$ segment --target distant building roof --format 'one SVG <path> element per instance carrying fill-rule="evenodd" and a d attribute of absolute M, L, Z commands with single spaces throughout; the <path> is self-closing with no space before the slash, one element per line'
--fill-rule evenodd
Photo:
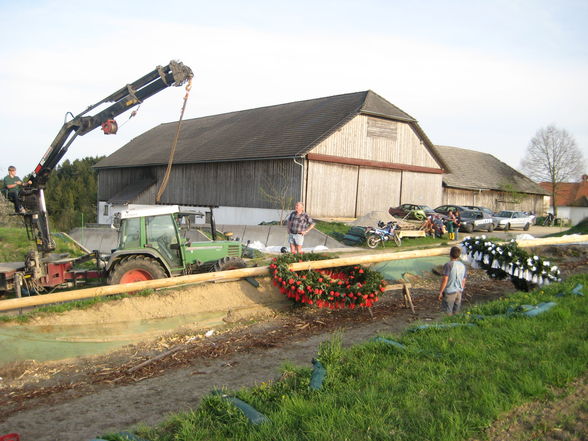
<path fill-rule="evenodd" d="M 463 189 L 486 190 L 504 190 L 505 185 L 510 185 L 513 191 L 536 194 L 548 194 L 542 187 L 521 173 L 489 154 L 461 148 L 445 146 L 434 146 L 447 167 L 446 172 L 443 177 L 443 186 Z"/>
<path fill-rule="evenodd" d="M 556 198 L 556 206 L 567 206 L 588 207 L 588 175 L 583 175 L 580 182 L 572 183 L 560 183 L 557 185 Z M 550 194 L 552 193 L 552 184 L 548 182 L 543 182 L 538 184 Z"/>
<path fill-rule="evenodd" d="M 319 143 L 358 114 L 364 114 L 408 123 L 413 127 L 433 156 L 443 165 L 442 161 L 437 158 L 432 144 L 414 118 L 372 91 L 358 92 L 227 113 L 183 121 L 174 159 L 174 164 L 287 158 L 303 156 Z M 140 135 L 106 158 L 96 163 L 95 168 L 128 167 L 168 164 L 171 144 L 177 130 L 177 121 L 160 125 Z"/>

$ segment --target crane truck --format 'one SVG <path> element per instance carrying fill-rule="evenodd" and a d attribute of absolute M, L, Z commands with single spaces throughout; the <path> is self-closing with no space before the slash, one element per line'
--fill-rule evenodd
<path fill-rule="evenodd" d="M 56 246 L 50 232 L 49 221 L 44 192 L 50 175 L 75 139 L 86 134 L 99 127 L 107 134 L 116 134 L 118 127 L 115 117 L 140 104 L 146 99 L 171 86 L 180 86 L 190 81 L 193 76 L 192 69 L 178 61 L 171 61 L 167 66 L 160 66 L 134 82 L 123 87 L 85 110 L 70 120 L 65 122 L 43 157 L 30 176 L 31 185 L 22 188 L 20 198 L 26 212 L 17 214 L 22 216 L 28 237 L 36 243 L 36 249 L 29 251 L 22 262 L 0 263 L 0 291 L 14 291 L 19 297 L 23 286 L 30 293 L 38 293 L 48 289 L 70 286 L 92 279 L 102 278 L 110 284 L 126 283 L 157 278 L 169 277 L 206 270 L 225 270 L 246 266 L 241 258 L 243 249 L 238 241 L 216 241 L 213 221 L 213 241 L 192 243 L 183 238 L 178 220 L 193 213 L 183 213 L 178 206 L 158 206 L 141 210 L 128 210 L 119 214 L 116 219 L 119 232 L 118 246 L 106 261 L 96 251 L 77 258 L 54 254 Z M 92 260 L 96 262 L 95 269 L 76 269 L 80 264 Z M 88 113 L 106 103 L 114 103 L 92 116 Z"/>

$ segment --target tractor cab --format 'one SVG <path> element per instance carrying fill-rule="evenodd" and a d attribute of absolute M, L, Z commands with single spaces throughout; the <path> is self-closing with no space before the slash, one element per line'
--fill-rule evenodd
<path fill-rule="evenodd" d="M 113 226 L 119 230 L 118 247 L 112 254 L 107 265 L 108 279 L 109 284 L 125 283 L 213 270 L 222 270 L 243 267 L 241 243 L 236 241 L 218 241 L 214 240 L 190 242 L 185 238 L 182 226 L 191 217 L 201 217 L 204 213 L 188 210 L 180 210 L 178 205 L 124 210 L 116 216 Z M 213 238 L 216 236 L 212 221 Z"/>

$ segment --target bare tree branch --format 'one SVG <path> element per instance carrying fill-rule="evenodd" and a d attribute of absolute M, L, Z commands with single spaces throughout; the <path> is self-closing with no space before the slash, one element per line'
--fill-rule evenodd
<path fill-rule="evenodd" d="M 564 129 L 558 129 L 554 124 L 538 130 L 528 145 L 526 153 L 521 163 L 521 168 L 526 175 L 538 182 L 550 182 L 552 187 L 552 202 L 554 215 L 557 215 L 556 202 L 556 194 L 559 183 L 578 181 L 585 170 L 584 158 L 574 138 Z"/>

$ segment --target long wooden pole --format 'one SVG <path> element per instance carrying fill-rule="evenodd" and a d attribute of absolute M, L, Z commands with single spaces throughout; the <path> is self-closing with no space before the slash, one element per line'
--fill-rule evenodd
<path fill-rule="evenodd" d="M 269 269 L 266 265 L 262 267 L 245 268 L 226 271 L 189 275 L 163 279 L 159 279 L 120 285 L 109 285 L 44 295 L 11 299 L 0 301 L 0 311 L 5 311 L 42 305 L 131 292 L 205 282 L 226 280 L 269 275 Z M 290 269 L 297 271 L 318 269 L 399 260 L 448 255 L 450 247 L 437 248 L 399 252 L 391 252 L 356 256 L 352 256 L 316 261 L 297 262 L 290 265 Z M 536 239 L 518 242 L 519 247 L 530 247 L 571 243 L 588 242 L 588 235 Z"/>

